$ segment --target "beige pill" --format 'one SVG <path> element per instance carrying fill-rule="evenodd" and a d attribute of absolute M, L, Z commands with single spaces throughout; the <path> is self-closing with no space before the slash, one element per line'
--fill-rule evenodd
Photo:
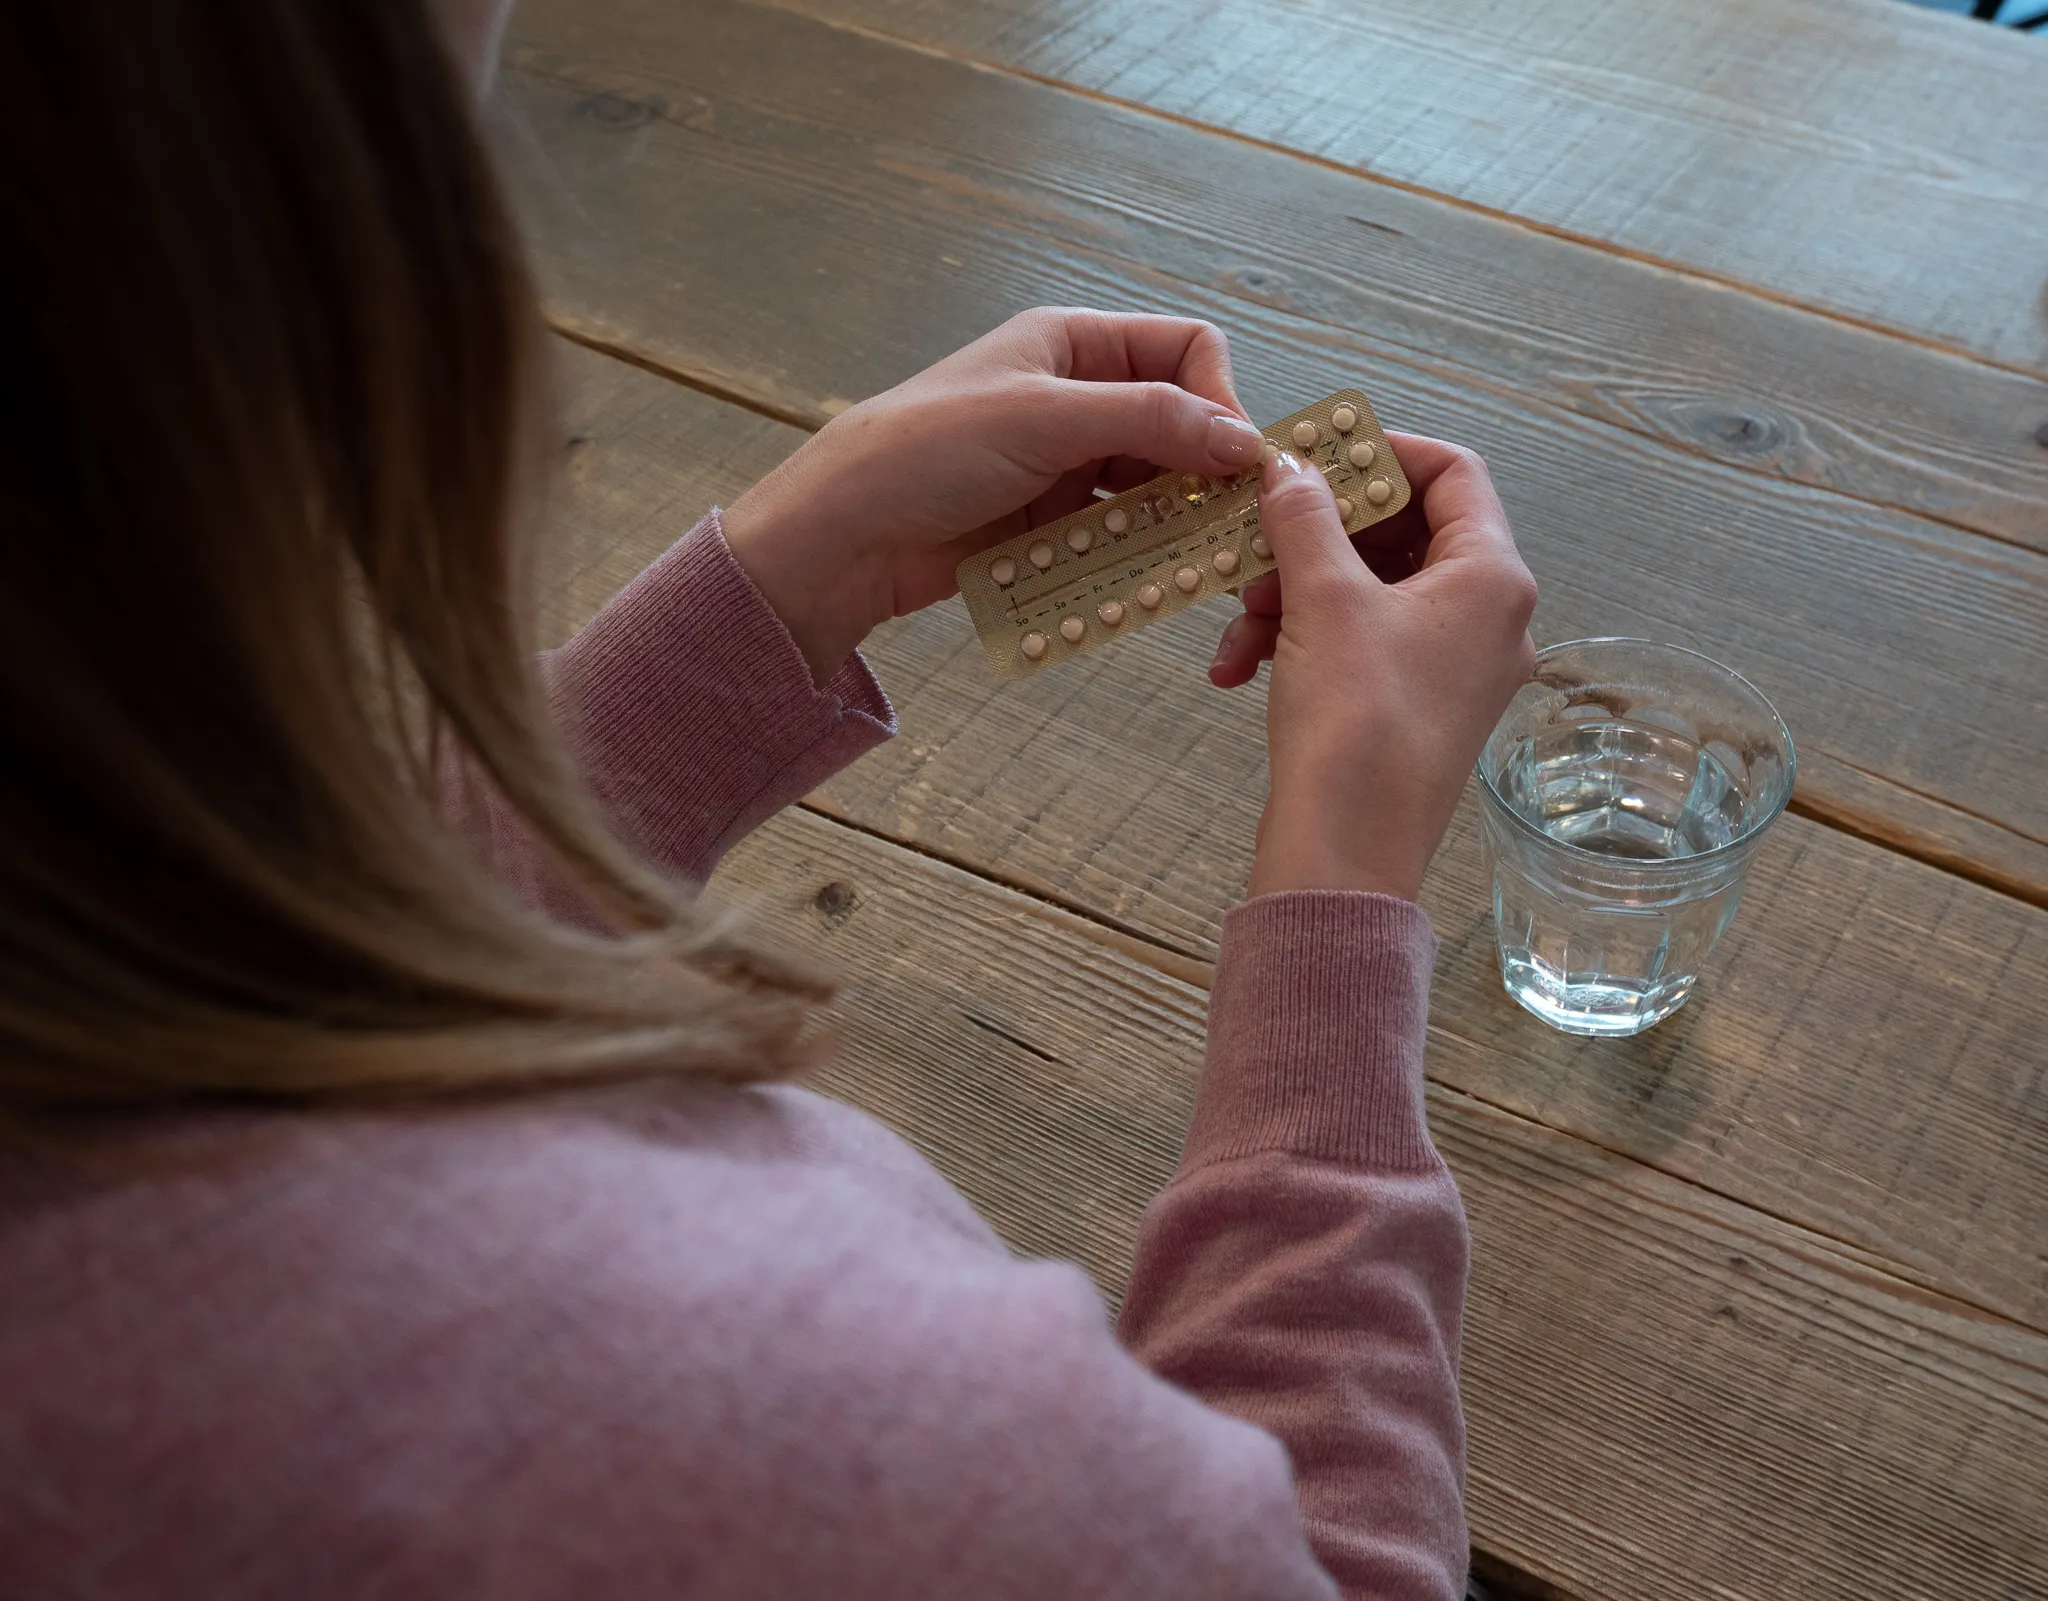
<path fill-rule="evenodd" d="M 1240 564 L 1239 554 L 1234 550 L 1226 548 L 1218 551 L 1213 558 L 1213 566 L 1218 573 L 1227 577 L 1236 573 Z"/>
<path fill-rule="evenodd" d="M 1263 442 L 1262 453 L 1262 460 L 1268 462 L 1275 460 L 1281 452 L 1277 441 L 1267 437 Z"/>
<path fill-rule="evenodd" d="M 1348 453 L 1348 460 L 1354 468 L 1364 469 L 1370 466 L 1375 456 L 1375 445 L 1370 439 L 1360 439 L 1352 444 Z"/>
<path fill-rule="evenodd" d="M 1331 421 L 1333 428 L 1340 433 L 1348 433 L 1356 426 L 1357 414 L 1354 408 L 1348 405 L 1341 405 L 1332 412 Z"/>
<path fill-rule="evenodd" d="M 1045 635 L 1036 631 L 1025 633 L 1020 643 L 1021 654 L 1028 660 L 1037 661 L 1045 656 L 1049 643 Z"/>
<path fill-rule="evenodd" d="M 1147 611 L 1156 610 L 1163 600 L 1163 591 L 1159 583 L 1147 582 L 1139 587 L 1135 596 L 1140 606 Z"/>
<path fill-rule="evenodd" d="M 1292 439 L 1297 448 L 1304 450 L 1312 448 L 1320 439 L 1320 431 L 1314 422 L 1305 420 L 1296 424 L 1292 431 Z"/>
<path fill-rule="evenodd" d="M 1113 628 L 1119 626 L 1125 617 L 1125 607 L 1120 601 L 1110 600 L 1104 602 L 1098 607 L 1097 614 L 1103 624 Z"/>
<path fill-rule="evenodd" d="M 1374 506 L 1384 505 L 1391 499 L 1393 491 L 1390 483 L 1384 479 L 1373 479 L 1367 484 L 1365 492 L 1366 499 Z"/>
<path fill-rule="evenodd" d="M 1341 520 L 1348 522 L 1353 515 L 1355 509 L 1352 499 L 1341 496 L 1336 498 L 1335 504 Z"/>
<path fill-rule="evenodd" d="M 1079 643 L 1086 633 L 1085 621 L 1077 616 L 1069 616 L 1060 623 L 1060 634 L 1069 643 Z"/>
<path fill-rule="evenodd" d="M 1086 552 L 1092 545 L 1094 536 L 1091 528 L 1084 524 L 1073 526 L 1066 534 L 1066 542 L 1070 549 L 1077 554 Z"/>
<path fill-rule="evenodd" d="M 1262 532 L 1254 533 L 1250 540 L 1250 547 L 1254 555 L 1263 560 L 1271 558 L 1272 553 L 1270 542 Z"/>
<path fill-rule="evenodd" d="M 1005 556 L 996 559 L 991 565 L 989 571 L 991 579 L 999 585 L 1007 585 L 1013 582 L 1016 576 L 1016 563 L 1012 558 Z"/>
<path fill-rule="evenodd" d="M 1028 558 L 1034 567 L 1042 571 L 1048 569 L 1052 564 L 1055 555 L 1050 542 L 1040 541 L 1033 544 L 1028 551 Z"/>
<path fill-rule="evenodd" d="M 1175 585 L 1182 593 L 1192 593 L 1200 586 L 1201 576 L 1196 567 L 1184 566 L 1176 571 L 1174 578 Z"/>
<path fill-rule="evenodd" d="M 1120 535 L 1127 531 L 1130 525 L 1130 517 L 1128 511 L 1121 507 L 1117 507 L 1110 510 L 1105 516 L 1105 526 L 1112 535 Z"/>

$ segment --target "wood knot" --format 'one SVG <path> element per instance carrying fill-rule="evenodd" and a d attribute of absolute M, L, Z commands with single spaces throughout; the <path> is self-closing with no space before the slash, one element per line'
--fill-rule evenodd
<path fill-rule="evenodd" d="M 1715 430 L 1724 442 L 1748 453 L 1773 446 L 1782 438 L 1784 430 L 1772 419 L 1745 412 L 1723 414 L 1715 420 Z"/>
<path fill-rule="evenodd" d="M 616 93 L 602 92 L 585 97 L 572 107 L 572 115 L 608 128 L 627 130 L 637 128 L 666 114 L 666 104 L 656 97 L 640 100 Z"/>
<path fill-rule="evenodd" d="M 812 904 L 828 927 L 836 928 L 844 924 L 858 907 L 859 900 L 852 884 L 835 880 L 825 884 L 816 892 Z"/>

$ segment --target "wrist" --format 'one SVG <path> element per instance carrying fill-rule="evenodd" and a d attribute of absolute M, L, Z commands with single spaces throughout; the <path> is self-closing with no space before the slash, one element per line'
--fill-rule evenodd
<path fill-rule="evenodd" d="M 856 544 L 821 526 L 814 500 L 799 495 L 792 499 L 777 482 L 780 468 L 725 508 L 720 519 L 728 549 L 795 641 L 818 685 L 826 683 L 888 612 L 886 600 L 879 603 L 867 592 L 876 586 L 864 581 L 878 564 L 864 560 Z"/>
<path fill-rule="evenodd" d="M 1348 831 L 1326 827 L 1326 820 L 1345 817 L 1346 810 L 1332 806 L 1311 819 L 1277 811 L 1270 801 L 1262 824 L 1247 891 L 1248 896 L 1305 891 L 1351 891 L 1379 893 L 1410 902 L 1418 900 L 1431 851 L 1417 849 L 1396 830 Z"/>

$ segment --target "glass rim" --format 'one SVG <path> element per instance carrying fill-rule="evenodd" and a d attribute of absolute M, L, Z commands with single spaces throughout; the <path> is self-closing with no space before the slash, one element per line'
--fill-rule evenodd
<path fill-rule="evenodd" d="M 1557 643 L 1537 650 L 1530 680 L 1548 657 L 1589 647 L 1631 646 L 1694 659 L 1719 673 L 1756 699 L 1780 734 L 1786 770 L 1784 795 L 1773 808 L 1726 842 L 1687 856 L 1659 860 L 1630 858 L 1624 865 L 1629 872 L 1682 874 L 1746 849 L 1787 809 L 1796 780 L 1797 753 L 1788 725 L 1770 699 L 1743 675 L 1707 654 L 1687 647 L 1633 636 L 1592 636 Z M 1513 826 L 1546 848 L 1614 867 L 1624 866 L 1615 857 L 1553 837 L 1530 822 L 1503 797 L 1487 769 L 1484 747 L 1476 770 L 1493 812 L 1509 819 Z M 1498 722 L 1486 741 L 1489 749 L 1499 728 Z"/>

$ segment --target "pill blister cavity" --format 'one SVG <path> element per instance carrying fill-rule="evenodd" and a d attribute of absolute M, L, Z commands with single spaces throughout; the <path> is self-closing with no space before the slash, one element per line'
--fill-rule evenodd
<path fill-rule="evenodd" d="M 1335 503 L 1341 520 L 1348 522 L 1354 514 L 1354 504 L 1350 498 L 1345 496 L 1338 496 Z"/>
<path fill-rule="evenodd" d="M 1097 607 L 1097 615 L 1105 626 L 1114 628 L 1120 625 L 1126 614 L 1123 603 L 1116 600 L 1107 600 Z"/>
<path fill-rule="evenodd" d="M 1174 573 L 1174 584 L 1183 594 L 1192 594 L 1199 586 L 1202 578 L 1197 568 L 1191 566 L 1183 566 Z"/>
<path fill-rule="evenodd" d="M 1042 659 L 1046 654 L 1049 642 L 1044 634 L 1036 631 L 1026 632 L 1020 642 L 1020 652 L 1026 659 L 1034 662 Z"/>
<path fill-rule="evenodd" d="M 1065 537 L 1068 547 L 1077 554 L 1085 553 L 1092 545 L 1094 537 L 1093 531 L 1087 524 L 1078 524 L 1069 529 Z"/>
<path fill-rule="evenodd" d="M 1156 610 L 1163 600 L 1163 588 L 1155 582 L 1146 582 L 1139 587 L 1135 594 L 1138 604 L 1147 611 Z"/>
<path fill-rule="evenodd" d="M 1028 558 L 1033 566 L 1041 571 L 1048 569 L 1053 564 L 1054 554 L 1053 548 L 1049 542 L 1041 540 L 1033 544 L 1028 551 Z"/>
<path fill-rule="evenodd" d="M 1213 566 L 1218 573 L 1227 577 L 1236 573 L 1240 564 L 1240 558 L 1235 550 L 1226 548 L 1218 551 L 1213 558 Z"/>
<path fill-rule="evenodd" d="M 1372 465 L 1376 452 L 1374 442 L 1368 439 L 1359 439 L 1351 445 L 1348 452 L 1348 459 L 1353 468 L 1364 469 Z"/>
<path fill-rule="evenodd" d="M 1392 497 L 1392 487 L 1388 480 L 1381 478 L 1375 478 L 1368 483 L 1365 490 L 1365 495 L 1368 502 L 1375 506 L 1385 505 Z"/>
<path fill-rule="evenodd" d="M 1320 430 L 1313 421 L 1304 420 L 1295 424 L 1292 433 L 1292 439 L 1297 449 L 1306 450 L 1313 448 L 1320 439 Z"/>
<path fill-rule="evenodd" d="M 1078 644 L 1086 634 L 1086 622 L 1078 616 L 1069 616 L 1061 622 L 1059 631 L 1064 639 L 1071 644 Z"/>
<path fill-rule="evenodd" d="M 1252 553 L 1261 560 L 1271 559 L 1272 553 L 1270 542 L 1262 531 L 1252 535 L 1249 543 Z"/>
<path fill-rule="evenodd" d="M 998 558 L 991 563 L 989 573 L 992 580 L 999 586 L 1006 586 L 1014 582 L 1017 574 L 1016 562 L 1011 557 L 1006 556 Z"/>
<path fill-rule="evenodd" d="M 1331 414 L 1331 425 L 1338 433 L 1347 434 L 1356 426 L 1357 414 L 1354 408 L 1348 405 L 1340 405 Z"/>
<path fill-rule="evenodd" d="M 1121 535 L 1130 528 L 1130 517 L 1126 508 L 1116 507 L 1107 512 L 1104 519 L 1105 527 L 1111 535 Z"/>

